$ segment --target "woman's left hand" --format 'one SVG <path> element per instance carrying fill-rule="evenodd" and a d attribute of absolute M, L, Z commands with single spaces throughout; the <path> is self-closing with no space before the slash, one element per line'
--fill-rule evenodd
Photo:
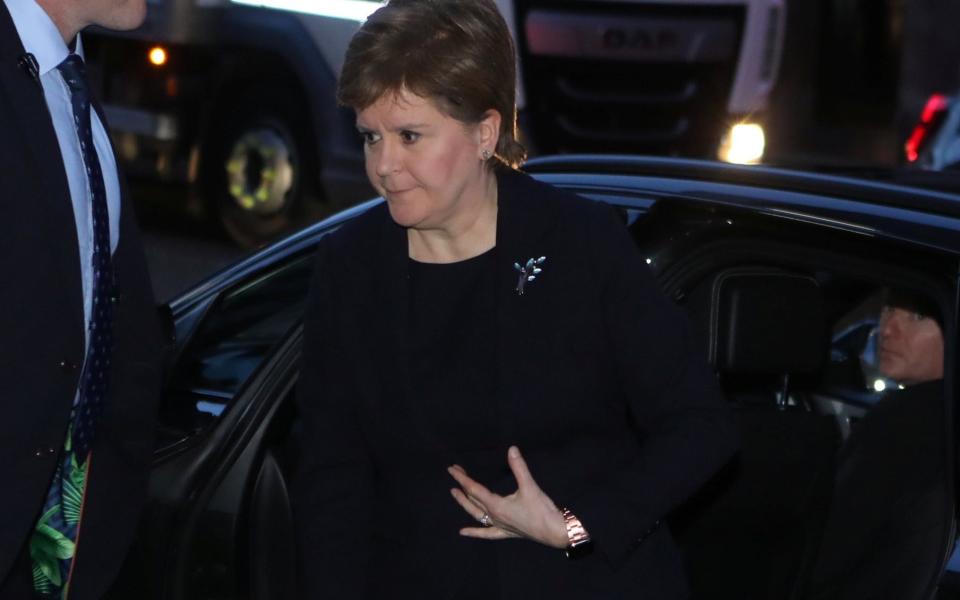
<path fill-rule="evenodd" d="M 550 498 L 541 490 L 532 476 L 517 447 L 511 446 L 508 451 L 507 461 L 519 488 L 508 496 L 497 495 L 478 482 L 470 478 L 464 469 L 458 465 L 450 466 L 448 471 L 461 487 L 451 489 L 451 494 L 471 518 L 481 522 L 486 514 L 490 522 L 488 526 L 465 527 L 459 531 L 462 536 L 494 540 L 520 537 L 529 539 L 551 547 L 562 549 L 568 547 L 568 540 L 565 521 L 560 511 Z"/>

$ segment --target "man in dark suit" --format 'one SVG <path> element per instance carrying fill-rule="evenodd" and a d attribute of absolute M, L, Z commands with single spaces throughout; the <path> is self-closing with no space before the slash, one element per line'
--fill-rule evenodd
<path fill-rule="evenodd" d="M 910 290 L 894 288 L 886 291 L 879 326 L 879 374 L 898 383 L 900 387 L 889 393 L 852 427 L 852 431 L 838 454 L 832 499 L 819 551 L 805 591 L 796 597 L 812 600 L 864 600 L 878 598 L 908 599 L 929 597 L 928 587 L 938 578 L 949 545 L 953 506 L 948 487 L 947 464 L 948 453 L 944 385 L 944 325 L 935 301 Z"/>
<path fill-rule="evenodd" d="M 87 88 L 79 30 L 92 24 L 123 30 L 138 26 L 145 16 L 144 0 L 4 0 L 0 7 L 0 197 L 7 226 L 0 238 L 0 270 L 4 277 L 0 297 L 0 449 L 0 490 L 0 599 L 68 595 L 73 600 L 101 597 L 115 576 L 134 534 L 146 487 L 159 380 L 160 331 L 134 214 L 124 194 L 102 115 Z"/>

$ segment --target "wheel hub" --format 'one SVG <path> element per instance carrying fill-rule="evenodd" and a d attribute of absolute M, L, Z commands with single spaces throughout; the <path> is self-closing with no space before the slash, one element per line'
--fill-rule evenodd
<path fill-rule="evenodd" d="M 294 168 L 292 158 L 292 146 L 281 134 L 270 128 L 264 127 L 247 131 L 240 135 L 231 148 L 225 165 L 229 195 L 235 204 L 243 210 L 260 215 L 274 214 L 282 210 L 289 201 L 294 181 Z"/>

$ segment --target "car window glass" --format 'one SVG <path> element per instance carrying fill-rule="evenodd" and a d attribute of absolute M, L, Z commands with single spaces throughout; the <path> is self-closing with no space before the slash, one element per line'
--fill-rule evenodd
<path fill-rule="evenodd" d="M 931 345 L 905 339 L 910 331 L 937 321 L 917 313 L 917 306 L 934 306 L 933 298 L 908 293 L 913 305 L 888 332 L 890 285 L 835 271 L 826 262 L 821 269 L 784 265 L 758 252 L 757 263 L 722 264 L 675 295 L 691 316 L 706 355 L 713 363 L 739 423 L 742 446 L 736 459 L 670 521 L 687 557 L 694 597 L 920 597 L 913 593 L 933 581 L 947 542 L 952 507 L 947 465 L 947 429 L 944 411 L 942 336 L 938 355 Z"/>
<path fill-rule="evenodd" d="M 952 520 L 947 447 L 949 430 L 945 417 L 945 391 L 943 383 L 945 339 L 942 319 L 934 299 L 918 291 L 884 284 L 870 292 L 831 325 L 831 348 L 820 393 L 815 395 L 814 410 L 834 416 L 843 439 L 836 455 L 831 481 L 832 491 L 821 523 L 822 533 L 816 558 L 805 581 L 809 594 L 815 596 L 839 587 L 858 597 L 865 590 L 873 597 L 914 597 L 932 581 L 944 552 L 945 539 Z"/>
<path fill-rule="evenodd" d="M 829 356 L 824 374 L 824 388 L 848 401 L 866 406 L 874 405 L 883 398 L 885 393 L 895 388 L 903 389 L 903 385 L 880 372 L 880 334 L 879 327 L 883 306 L 883 294 L 881 290 L 869 294 L 849 311 L 834 322 L 831 331 Z"/>
<path fill-rule="evenodd" d="M 161 433 L 165 433 L 167 441 L 180 438 L 212 422 L 228 409 L 236 393 L 292 326 L 301 319 L 308 291 L 313 264 L 312 252 L 296 256 L 268 269 L 224 292 L 204 317 L 187 344 L 170 378 L 161 412 Z"/>

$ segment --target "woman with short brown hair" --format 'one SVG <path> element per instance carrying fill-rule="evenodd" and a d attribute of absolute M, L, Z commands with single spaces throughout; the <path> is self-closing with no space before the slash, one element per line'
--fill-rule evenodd
<path fill-rule="evenodd" d="M 486 598 L 681 598 L 687 594 L 681 558 L 662 519 L 724 463 L 736 447 L 733 427 L 712 375 L 691 341 L 686 320 L 663 295 L 613 210 L 536 181 L 516 170 L 525 153 L 516 138 L 515 58 L 508 28 L 492 0 L 393 0 L 370 17 L 350 44 L 340 82 L 339 101 L 356 110 L 369 180 L 386 201 L 322 240 L 305 321 L 305 346 L 299 393 L 300 459 L 291 496 L 299 531 L 299 581 L 307 598 Z"/>
<path fill-rule="evenodd" d="M 517 139 L 516 116 L 516 73 L 514 44 L 494 2 L 440 2 L 425 0 L 392 1 L 371 16 L 351 41 L 339 81 L 338 99 L 341 104 L 359 111 L 370 106 L 383 97 L 405 90 L 422 98 L 431 98 L 445 114 L 467 125 L 479 123 L 490 109 L 497 111 L 501 119 L 495 155 L 508 165 L 518 167 L 526 157 L 526 152 Z"/>

